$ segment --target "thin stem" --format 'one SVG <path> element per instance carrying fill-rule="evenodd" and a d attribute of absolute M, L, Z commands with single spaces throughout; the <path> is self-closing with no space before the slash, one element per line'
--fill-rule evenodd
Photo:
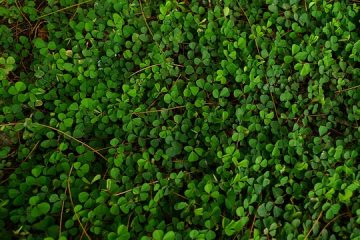
<path fill-rule="evenodd" d="M 60 239 L 62 231 L 63 214 L 64 212 L 65 200 L 63 200 L 62 203 L 61 211 L 60 215 L 59 226 L 59 239 Z M 65 190 L 65 195 L 66 197 L 67 188 Z"/>
<path fill-rule="evenodd" d="M 336 91 L 336 93 L 340 93 L 355 89 L 360 87 L 360 85 L 359 85 L 345 89 Z"/>
<path fill-rule="evenodd" d="M 131 77 L 145 70 L 156 66 L 160 66 L 162 64 L 153 64 L 155 65 L 151 65 L 143 68 L 131 74 L 130 77 Z"/>
<path fill-rule="evenodd" d="M 139 188 L 142 186 L 137 186 L 131 189 L 125 190 L 125 191 L 114 194 L 114 196 L 120 196 L 132 191 L 137 188 Z M 151 185 L 155 184 L 159 182 L 160 181 L 156 180 L 155 181 L 148 183 Z"/>
<path fill-rule="evenodd" d="M 138 186 L 136 186 L 130 189 L 126 190 L 125 191 L 114 194 L 114 196 L 118 196 L 123 195 L 134 190 L 134 189 L 139 188 L 142 186 L 140 185 Z M 159 182 L 160 181 L 156 180 L 154 181 L 153 181 L 147 184 L 153 185 Z M 184 174 L 190 175 L 196 172 L 194 171 L 192 172 L 184 172 Z M 168 176 L 164 179 L 169 180 L 170 180 L 170 177 Z"/>
<path fill-rule="evenodd" d="M 173 194 L 185 200 L 190 200 L 188 198 L 176 192 L 172 192 Z M 196 203 L 195 204 L 196 206 Z"/>
<path fill-rule="evenodd" d="M 255 224 L 256 219 L 256 215 L 255 213 L 253 219 L 252 224 L 250 230 L 250 239 L 253 232 Z"/>
<path fill-rule="evenodd" d="M 346 212 L 337 216 L 327 223 L 321 231 L 318 237 L 317 236 L 317 240 L 321 238 L 320 237 L 327 227 L 339 218 L 344 216 L 346 215 L 350 215 L 350 212 Z"/>
<path fill-rule="evenodd" d="M 241 10 L 245 16 L 249 24 L 251 32 L 255 35 L 253 32 L 252 29 L 252 25 L 246 13 L 240 4 L 240 3 L 241 2 L 237 1 L 239 6 Z M 258 53 L 260 54 L 260 53 L 257 41 L 257 37 L 255 36 L 255 42 Z"/>
<path fill-rule="evenodd" d="M 153 39 L 154 39 L 154 36 L 152 31 L 147 22 L 145 14 L 143 10 L 142 3 L 142 2 L 143 1 L 139 0 L 139 3 L 141 10 L 142 15 L 144 19 L 144 21 Z M 161 53 L 163 53 L 162 49 L 161 49 L 159 44 L 158 42 L 154 40 L 154 41 L 159 49 Z"/>
<path fill-rule="evenodd" d="M 153 37 L 153 35 L 152 31 L 149 26 L 147 22 L 146 17 L 144 13 L 141 0 L 139 0 L 139 4 L 141 9 L 141 13 L 144 19 L 146 25 L 152 37 Z"/>
<path fill-rule="evenodd" d="M 107 158 L 103 155 L 97 150 L 85 143 L 72 136 L 71 135 L 60 130 L 56 128 L 46 125 L 38 123 L 33 123 L 33 124 L 46 128 L 53 130 L 75 141 L 79 143 L 92 151 L 98 155 L 102 158 L 107 161 Z M 14 126 L 18 124 L 25 124 L 23 123 L 8 123 L 4 124 L 0 124 L 0 127 L 9 126 Z"/>
<path fill-rule="evenodd" d="M 4 124 L 0 124 L 0 127 L 10 126 L 14 126 L 18 124 L 24 124 L 22 123 L 8 123 Z"/>
<path fill-rule="evenodd" d="M 157 112 L 170 111 L 170 110 L 179 109 L 185 108 L 187 106 L 175 106 L 177 107 L 167 108 L 166 109 L 164 108 L 162 109 L 152 110 L 140 112 L 133 112 L 131 115 L 145 114 Z M 203 105 L 213 105 L 216 103 L 206 103 Z"/>
<path fill-rule="evenodd" d="M 81 144 L 89 149 L 98 155 L 102 158 L 107 161 L 107 158 L 103 155 L 97 150 L 93 148 L 87 144 L 66 133 L 60 130 L 50 126 L 38 123 L 33 123 L 43 127 L 56 131 L 69 138 Z"/>
<path fill-rule="evenodd" d="M 318 224 L 320 218 L 322 217 L 323 212 L 322 210 L 317 218 L 309 231 L 306 235 L 304 239 L 305 240 L 307 240 L 314 228 L 316 224 Z"/>
<path fill-rule="evenodd" d="M 32 25 L 30 21 L 22 11 L 17 1 L 18 0 L 15 0 L 16 7 L 17 7 L 20 13 L 28 23 L 31 27 Z"/>
<path fill-rule="evenodd" d="M 158 112 L 168 111 L 172 110 L 177 109 L 185 108 L 185 106 L 178 106 L 174 107 L 165 109 L 152 110 L 140 112 L 133 112 L 132 115 L 134 114 L 136 115 L 140 114 L 144 114 Z"/>
<path fill-rule="evenodd" d="M 157 66 L 161 66 L 161 64 L 155 64 L 148 66 L 141 69 L 131 74 L 130 77 L 131 77 L 147 69 Z M 175 64 L 171 63 L 172 66 L 183 67 L 185 66 L 179 64 Z"/>
<path fill-rule="evenodd" d="M 91 240 L 91 238 L 88 234 L 86 230 L 81 222 L 80 218 L 78 214 L 75 210 L 75 207 L 72 196 L 70 182 L 70 177 L 73 169 L 73 165 L 72 165 L 68 175 L 67 182 L 68 191 L 71 204 L 75 215 L 79 224 L 82 229 L 84 234 L 86 235 L 89 240 Z"/>
<path fill-rule="evenodd" d="M 88 3 L 94 1 L 92 0 L 89 0 L 79 3 L 63 8 L 49 13 L 41 16 L 37 18 L 37 20 L 48 16 L 59 12 L 67 10 L 67 9 L 71 9 L 71 8 L 80 6 L 80 5 Z"/>
<path fill-rule="evenodd" d="M 30 152 L 22 162 L 22 163 L 27 161 L 32 154 L 33 153 L 40 142 L 39 140 L 34 146 Z"/>

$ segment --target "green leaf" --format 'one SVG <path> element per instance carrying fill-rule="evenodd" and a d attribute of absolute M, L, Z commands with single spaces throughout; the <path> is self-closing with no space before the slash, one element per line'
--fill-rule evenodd
<path fill-rule="evenodd" d="M 307 55 L 307 52 L 299 52 L 295 55 L 295 59 L 298 61 L 304 61 L 307 57 L 308 53 Z"/>
<path fill-rule="evenodd" d="M 34 167 L 31 171 L 34 177 L 39 177 L 42 171 L 42 168 L 40 167 Z"/>
<path fill-rule="evenodd" d="M 194 162 L 199 160 L 199 158 L 197 154 L 193 151 L 189 154 L 188 160 L 190 161 L 188 162 Z"/>
<path fill-rule="evenodd" d="M 86 192 L 81 192 L 79 195 L 79 200 L 82 204 L 83 203 L 89 198 L 89 194 Z"/>
<path fill-rule="evenodd" d="M 131 97 L 136 97 L 137 93 L 136 89 L 132 89 L 128 91 L 127 94 Z"/>
<path fill-rule="evenodd" d="M 79 107 L 77 103 L 73 103 L 69 106 L 69 110 L 72 111 L 78 111 Z"/>
<path fill-rule="evenodd" d="M 180 203 L 176 203 L 174 206 L 174 209 L 177 210 L 181 210 L 187 207 L 189 205 L 185 202 L 178 202 Z"/>
<path fill-rule="evenodd" d="M 265 217 L 267 216 L 267 212 L 265 204 L 262 204 L 258 207 L 257 212 L 260 217 Z"/>
<path fill-rule="evenodd" d="M 224 12 L 224 16 L 227 17 L 229 15 L 230 11 L 231 10 L 227 7 L 225 7 L 223 11 Z"/>
<path fill-rule="evenodd" d="M 73 119 L 71 118 L 66 118 L 65 120 L 64 118 L 64 123 L 66 127 L 71 127 L 73 123 Z"/>
<path fill-rule="evenodd" d="M 33 41 L 36 48 L 45 48 L 46 46 L 45 42 L 40 38 L 35 38 L 37 39 L 33 39 L 35 40 Z"/>
<path fill-rule="evenodd" d="M 205 185 L 204 189 L 206 193 L 210 194 L 213 187 L 212 184 L 209 183 Z"/>
<path fill-rule="evenodd" d="M 295 44 L 293 44 L 292 47 L 292 54 L 293 56 L 300 51 L 300 46 L 299 46 Z"/>
<path fill-rule="evenodd" d="M 162 230 L 155 230 L 152 234 L 153 239 L 156 240 L 162 240 L 164 235 L 164 231 Z"/>
<path fill-rule="evenodd" d="M 319 128 L 319 132 L 320 136 L 321 136 L 325 135 L 328 131 L 328 128 L 325 126 L 320 126 Z"/>
<path fill-rule="evenodd" d="M 129 25 L 125 25 L 123 28 L 123 32 L 124 38 L 128 38 L 129 37 L 135 32 L 135 28 Z"/>
<path fill-rule="evenodd" d="M 40 216 L 44 215 L 48 213 L 50 209 L 50 204 L 45 202 L 44 202 L 42 203 L 41 203 L 32 208 L 31 212 L 31 216 L 34 218 L 36 218 Z"/>
<path fill-rule="evenodd" d="M 220 95 L 222 97 L 229 97 L 230 96 L 230 92 L 228 88 L 226 87 L 225 87 L 221 90 Z"/>
<path fill-rule="evenodd" d="M 310 65 L 309 63 L 305 63 L 302 68 L 300 74 L 303 78 L 304 77 L 310 73 L 311 69 Z"/>
<path fill-rule="evenodd" d="M 268 6 L 268 9 L 272 12 L 277 13 L 278 11 L 278 7 L 276 5 L 272 4 Z"/>
<path fill-rule="evenodd" d="M 275 146 L 272 151 L 272 156 L 275 157 L 279 157 L 280 155 L 280 151 L 278 147 L 276 146 Z"/>
<path fill-rule="evenodd" d="M 124 225 L 119 225 L 117 229 L 118 238 L 121 239 L 127 240 L 130 239 L 130 233 L 128 231 L 127 227 Z"/>
<path fill-rule="evenodd" d="M 113 16 L 113 20 L 115 24 L 115 26 L 119 29 L 121 29 L 124 23 L 124 21 L 121 16 L 117 13 L 114 13 Z"/>
<path fill-rule="evenodd" d="M 215 98 L 219 98 L 219 94 L 220 94 L 218 89 L 214 89 L 212 93 L 213 97 Z"/>
<path fill-rule="evenodd" d="M 164 235 L 163 240 L 174 240 L 175 238 L 175 232 L 171 231 L 168 232 Z"/>
<path fill-rule="evenodd" d="M 15 87 L 17 91 L 17 92 L 21 92 L 26 90 L 26 86 L 24 82 L 17 82 L 15 83 Z"/>
<path fill-rule="evenodd" d="M 48 44 L 48 49 L 53 51 L 56 50 L 57 47 L 54 41 L 50 41 Z"/>
<path fill-rule="evenodd" d="M 197 216 L 202 216 L 203 214 L 203 208 L 197 208 L 194 210 L 194 214 Z"/>
<path fill-rule="evenodd" d="M 164 98 L 165 103 L 170 104 L 172 100 L 172 98 L 170 94 L 166 94 L 165 93 Z"/>
<path fill-rule="evenodd" d="M 38 196 L 34 196 L 29 199 L 29 204 L 33 206 L 37 204 L 40 200 L 40 197 Z"/>
<path fill-rule="evenodd" d="M 185 72 L 188 76 L 189 75 L 194 73 L 194 69 L 191 65 L 188 65 L 187 67 L 186 65 Z"/>
<path fill-rule="evenodd" d="M 284 62 L 288 64 L 290 64 L 292 62 L 293 58 L 292 56 L 285 56 L 284 58 Z"/>
<path fill-rule="evenodd" d="M 14 65 L 15 63 L 15 59 L 11 56 L 9 56 L 6 60 L 6 64 L 10 65 Z"/>
<path fill-rule="evenodd" d="M 132 57 L 132 52 L 129 50 L 125 50 L 123 54 L 124 58 L 127 59 L 131 59 Z"/>
<path fill-rule="evenodd" d="M 238 45 L 240 49 L 245 50 L 246 48 L 246 39 L 242 37 L 241 36 L 238 40 Z"/>
<path fill-rule="evenodd" d="M 10 153 L 11 149 L 11 148 L 7 146 L 7 147 L 0 148 L 0 159 L 5 158 L 6 158 L 9 153 Z"/>
<path fill-rule="evenodd" d="M 325 215 L 326 219 L 330 220 L 331 219 L 335 217 L 338 213 L 340 209 L 340 205 L 338 204 L 333 204 L 327 211 Z"/>
<path fill-rule="evenodd" d="M 199 91 L 199 87 L 195 86 L 191 86 L 190 89 L 191 92 L 193 96 L 196 96 Z"/>

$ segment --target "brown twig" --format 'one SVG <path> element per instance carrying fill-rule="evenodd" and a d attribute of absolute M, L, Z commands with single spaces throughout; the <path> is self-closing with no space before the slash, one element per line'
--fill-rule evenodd
<path fill-rule="evenodd" d="M 30 21 L 22 11 L 17 1 L 18 0 L 15 0 L 16 7 L 17 7 L 20 13 L 26 21 L 27 21 L 30 26 L 32 26 L 31 22 Z"/>
<path fill-rule="evenodd" d="M 67 181 L 67 185 L 70 201 L 76 218 L 79 224 L 82 229 L 84 234 L 88 237 L 89 240 L 91 240 L 91 238 L 84 227 L 77 212 L 75 210 L 75 206 L 73 200 L 71 191 L 70 178 L 73 169 L 73 165 L 72 164 L 68 175 Z"/>
<path fill-rule="evenodd" d="M 26 157 L 21 163 L 22 163 L 26 162 L 35 150 L 38 145 L 40 142 L 39 140 L 34 146 L 27 156 Z"/>
<path fill-rule="evenodd" d="M 137 188 L 139 188 L 142 186 L 137 186 L 131 189 L 125 190 L 125 191 L 114 194 L 114 196 L 120 196 L 132 191 Z M 159 182 L 160 181 L 156 180 L 155 181 L 148 183 L 151 185 L 153 185 Z"/>
<path fill-rule="evenodd" d="M 249 235 L 250 239 L 253 232 L 255 225 L 256 218 L 256 214 L 255 212 L 253 219 L 252 224 L 250 228 L 250 237 Z"/>
<path fill-rule="evenodd" d="M 34 151 L 40 142 L 39 140 L 34 146 L 27 156 L 26 157 L 20 164 L 21 164 L 27 161 L 28 159 Z M 0 184 L 2 184 L 8 181 L 9 177 L 7 177 L 7 178 L 0 182 Z M 14 170 L 16 169 L 15 167 Z"/>
<path fill-rule="evenodd" d="M 80 236 L 80 240 L 82 240 L 85 234 L 84 235 L 84 231 L 83 231 Z M 88 223 L 85 224 L 85 229 L 89 228 L 88 227 Z"/>
<path fill-rule="evenodd" d="M 350 217 L 351 213 L 350 212 L 346 212 L 337 216 L 327 223 L 324 227 L 320 232 L 318 238 L 317 236 L 317 240 L 321 238 L 320 237 L 327 227 L 334 222 L 339 218 L 345 216 L 345 215 L 349 215 Z"/>
<path fill-rule="evenodd" d="M 38 123 L 33 123 L 35 124 L 52 130 L 56 131 L 61 134 L 81 144 L 95 153 L 105 160 L 107 161 L 107 158 L 98 151 L 92 147 L 85 143 L 70 135 L 56 128 L 46 125 Z"/>
<path fill-rule="evenodd" d="M 355 89 L 360 87 L 360 85 L 359 85 L 345 89 L 336 91 L 335 93 L 340 93 Z"/>
<path fill-rule="evenodd" d="M 59 239 L 60 239 L 62 231 L 63 214 L 64 211 L 65 201 L 64 199 L 62 202 L 61 213 L 60 213 L 59 228 Z M 66 186 L 65 192 L 65 196 L 66 196 L 67 188 Z"/>
<path fill-rule="evenodd" d="M 139 3 L 142 15 L 144 19 L 144 21 L 152 37 L 154 37 L 152 31 L 149 26 L 147 22 L 146 17 L 144 13 L 141 0 L 139 0 Z M 158 46 L 160 45 L 155 41 Z"/>
<path fill-rule="evenodd" d="M 176 192 L 172 192 L 173 194 L 185 200 L 190 200 L 188 198 Z"/>
<path fill-rule="evenodd" d="M 311 228 L 306 235 L 304 239 L 305 240 L 307 240 L 314 228 L 316 224 L 318 224 L 320 218 L 322 217 L 323 211 L 321 211 L 319 215 L 315 221 Z"/>
<path fill-rule="evenodd" d="M 252 25 L 246 13 L 240 4 L 239 1 L 237 1 L 239 6 L 241 10 L 245 16 L 248 22 L 250 27 L 250 31 L 255 35 L 252 30 Z M 258 45 L 256 35 L 255 38 L 255 44 L 258 52 L 260 55 L 260 51 Z"/>
<path fill-rule="evenodd" d="M 68 134 L 56 128 L 46 125 L 38 123 L 33 123 L 33 124 L 46 128 L 53 130 L 63 135 L 64 136 L 69 138 L 79 143 L 87 148 L 99 156 L 106 161 L 108 161 L 106 157 L 97 150 L 87 144 Z M 18 124 L 25 124 L 23 123 L 8 123 L 4 124 L 0 124 L 0 127 L 10 126 L 14 126 Z M 104 174 L 103 178 L 104 180 L 106 176 L 108 171 L 107 170 Z"/>
<path fill-rule="evenodd" d="M 163 109 L 152 110 L 140 112 L 133 112 L 131 115 L 145 114 L 150 113 L 159 112 L 168 111 L 176 109 L 181 109 L 187 107 L 185 106 L 181 105 L 183 106 L 178 106 L 170 108 L 165 108 L 167 109 L 163 108 Z M 206 103 L 203 105 L 213 105 L 216 103 Z"/>
<path fill-rule="evenodd" d="M 177 109 L 185 108 L 185 106 L 178 106 L 174 107 L 165 109 L 149 110 L 150 111 L 137 112 L 133 112 L 132 115 L 144 114 L 158 112 L 168 111 L 172 110 Z"/>
<path fill-rule="evenodd" d="M 64 11 L 68 9 L 72 9 L 71 8 L 80 6 L 80 5 L 88 3 L 94 1 L 92 0 L 86 0 L 88 1 L 81 2 L 67 7 L 51 12 L 38 17 L 37 20 L 48 16 L 59 12 Z"/>
<path fill-rule="evenodd" d="M 113 194 L 114 196 L 118 196 L 123 195 L 127 193 L 132 191 L 137 188 L 139 188 L 143 185 L 138 185 L 140 186 L 136 186 L 130 189 L 117 193 Z M 153 185 L 159 182 L 160 181 L 157 180 L 153 181 L 147 184 L 152 185 Z M 194 173 L 195 172 L 184 172 L 184 174 L 190 175 Z M 168 176 L 167 175 L 166 180 L 169 180 L 170 178 L 170 176 Z"/>
<path fill-rule="evenodd" d="M 162 64 L 153 64 L 155 65 L 151 65 L 143 68 L 131 74 L 130 77 L 131 77 L 145 70 L 156 66 L 160 66 Z"/>
<path fill-rule="evenodd" d="M 157 66 L 161 66 L 161 64 L 155 64 L 148 66 L 141 69 L 131 74 L 130 77 L 131 77 L 147 69 Z M 183 67 L 184 67 L 183 65 L 171 63 L 172 66 Z"/>

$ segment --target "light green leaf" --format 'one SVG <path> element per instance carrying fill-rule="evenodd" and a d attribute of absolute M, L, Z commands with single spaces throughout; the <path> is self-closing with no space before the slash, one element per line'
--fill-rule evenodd
<path fill-rule="evenodd" d="M 319 132 L 320 136 L 321 136 L 325 135 L 328 131 L 328 128 L 325 126 L 320 126 L 319 128 Z"/>
<path fill-rule="evenodd" d="M 22 92 L 22 91 L 26 90 L 26 86 L 25 83 L 21 82 L 16 82 L 15 85 L 15 87 L 18 92 Z"/>
<path fill-rule="evenodd" d="M 171 231 L 168 232 L 164 235 L 163 240 L 174 240 L 175 238 L 175 232 Z"/>
<path fill-rule="evenodd" d="M 257 212 L 260 217 L 264 217 L 267 216 L 267 212 L 265 204 L 262 204 L 258 207 Z"/>
<path fill-rule="evenodd" d="M 188 160 L 190 161 L 188 162 L 194 162 L 198 160 L 199 158 L 197 154 L 193 151 L 189 154 Z"/>
<path fill-rule="evenodd" d="M 300 71 L 300 75 L 304 77 L 310 73 L 311 69 L 311 68 L 309 63 L 305 63 L 302 68 L 301 73 Z"/>
<path fill-rule="evenodd" d="M 128 228 L 124 225 L 120 225 L 117 229 L 118 238 L 121 239 L 127 240 L 130 239 L 130 234 L 127 229 Z"/>
<path fill-rule="evenodd" d="M 293 56 L 300 51 L 300 46 L 299 46 L 295 44 L 293 44 L 292 47 L 292 54 Z"/>
<path fill-rule="evenodd" d="M 224 16 L 227 17 L 229 15 L 230 11 L 229 7 L 225 7 L 223 11 L 224 11 Z"/>
<path fill-rule="evenodd" d="M 162 240 L 164 235 L 164 234 L 163 230 L 155 230 L 152 235 L 153 239 L 156 240 Z"/>

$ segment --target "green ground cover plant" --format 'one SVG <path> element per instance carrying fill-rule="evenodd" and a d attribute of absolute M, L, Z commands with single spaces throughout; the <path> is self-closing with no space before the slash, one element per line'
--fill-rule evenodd
<path fill-rule="evenodd" d="M 47 0 L 0 0 L 0 239 L 121 239 L 162 240 L 199 239 L 300 239 L 360 239 L 360 155 L 360 22 L 359 1 L 299 0 L 163 0 Z"/>

